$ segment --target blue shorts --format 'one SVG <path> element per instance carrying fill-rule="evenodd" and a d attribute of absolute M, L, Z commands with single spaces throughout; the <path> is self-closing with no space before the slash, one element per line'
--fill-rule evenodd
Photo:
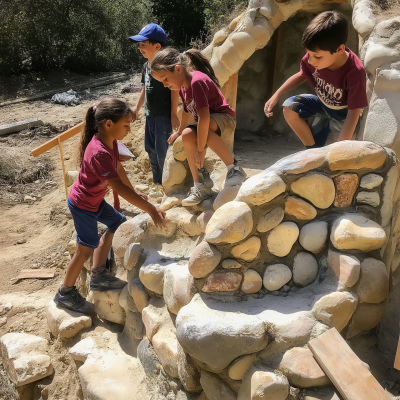
<path fill-rule="evenodd" d="M 340 109 L 338 110 L 327 107 L 322 102 L 316 95 L 306 94 L 299 95 L 293 96 L 284 101 L 283 106 L 299 114 L 300 118 L 305 119 L 312 117 L 315 117 L 309 124 L 312 133 L 315 141 L 314 146 L 305 146 L 308 148 L 322 147 L 324 146 L 331 131 L 330 123 L 333 123 L 335 128 L 340 131 L 347 116 L 348 108 Z M 355 134 L 359 128 L 360 120 L 359 120 L 354 132 Z"/>
<path fill-rule="evenodd" d="M 76 241 L 83 246 L 95 249 L 99 246 L 99 242 L 97 222 L 100 222 L 107 226 L 110 231 L 114 233 L 120 225 L 126 221 L 126 217 L 116 210 L 103 199 L 99 207 L 98 211 L 94 212 L 79 208 L 71 202 L 68 197 L 68 206 L 74 221 L 76 232 Z"/>

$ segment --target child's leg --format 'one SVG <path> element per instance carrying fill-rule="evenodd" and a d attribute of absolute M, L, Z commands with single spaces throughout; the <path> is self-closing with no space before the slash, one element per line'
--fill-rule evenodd
<path fill-rule="evenodd" d="M 67 268 L 65 278 L 64 276 L 63 286 L 71 287 L 75 285 L 76 280 L 83 267 L 84 263 L 89 259 L 94 249 L 82 245 L 79 243 L 77 243 L 76 250 Z"/>
<path fill-rule="evenodd" d="M 193 128 L 189 127 L 183 130 L 182 135 L 182 140 L 185 150 L 187 158 L 192 175 L 193 179 L 195 183 L 200 183 L 201 181 L 197 166 L 194 162 L 194 157 L 197 151 L 197 132 Z"/>
<path fill-rule="evenodd" d="M 315 144 L 315 141 L 310 128 L 306 121 L 300 117 L 300 116 L 297 112 L 293 111 L 286 107 L 283 107 L 283 113 L 285 118 L 287 122 L 291 128 L 296 134 L 305 146 L 311 146 Z"/>
<path fill-rule="evenodd" d="M 146 117 L 145 132 L 145 150 L 148 154 L 153 176 L 153 182 L 156 184 L 162 184 L 162 172 L 160 169 L 158 162 L 157 154 L 155 146 L 155 131 L 156 117 Z"/>
<path fill-rule="evenodd" d="M 99 246 L 94 250 L 93 256 L 93 260 L 92 273 L 96 275 L 100 268 L 101 270 L 105 269 L 107 259 L 112 243 L 114 233 L 108 230 L 100 238 Z"/>
<path fill-rule="evenodd" d="M 160 184 L 162 181 L 163 168 L 165 160 L 169 145 L 167 140 L 172 133 L 171 117 L 160 117 L 155 117 L 156 122 L 155 127 L 155 134 L 154 132 L 155 140 L 155 150 L 156 152 L 158 165 L 160 173 Z"/>

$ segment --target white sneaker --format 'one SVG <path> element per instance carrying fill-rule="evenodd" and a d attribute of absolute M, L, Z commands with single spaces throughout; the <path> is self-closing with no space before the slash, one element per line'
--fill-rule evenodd
<path fill-rule="evenodd" d="M 209 197 L 212 196 L 213 192 L 210 187 L 203 184 L 202 186 L 198 187 L 195 186 L 191 188 L 187 196 L 182 202 L 182 206 L 193 206 L 198 204 Z"/>
<path fill-rule="evenodd" d="M 230 169 L 227 173 L 224 187 L 229 187 L 239 185 L 244 182 L 247 178 L 247 174 L 245 172 L 241 167 L 237 165 L 237 161 L 235 159 L 234 163 L 234 167 Z"/>

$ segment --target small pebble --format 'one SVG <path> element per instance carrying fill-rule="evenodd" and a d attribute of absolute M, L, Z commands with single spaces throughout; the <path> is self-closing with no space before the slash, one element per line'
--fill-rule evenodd
<path fill-rule="evenodd" d="M 22 244 L 26 243 L 26 239 L 24 238 L 17 240 L 16 244 L 17 243 L 18 244 Z"/>
<path fill-rule="evenodd" d="M 64 254 L 64 256 L 69 256 L 69 252 L 67 251 L 65 251 Z"/>
<path fill-rule="evenodd" d="M 248 300 L 247 296 L 241 296 L 241 300 L 244 301 L 248 301 Z"/>
<path fill-rule="evenodd" d="M 296 292 L 300 289 L 299 288 L 295 286 L 293 287 L 292 287 L 291 291 Z"/>
<path fill-rule="evenodd" d="M 284 285 L 283 288 L 282 287 L 284 293 L 286 293 L 290 292 L 291 288 L 290 286 L 286 285 Z"/>
<path fill-rule="evenodd" d="M 282 294 L 278 291 L 274 291 L 271 293 L 275 296 L 279 296 Z"/>
<path fill-rule="evenodd" d="M 259 297 L 259 295 L 257 294 L 253 294 L 251 295 L 254 299 L 258 299 Z"/>
<path fill-rule="evenodd" d="M 31 267 L 31 269 L 38 269 L 39 267 L 39 265 L 37 264 L 32 264 Z"/>
<path fill-rule="evenodd" d="M 40 180 L 37 180 L 33 183 L 38 184 L 40 183 Z"/>

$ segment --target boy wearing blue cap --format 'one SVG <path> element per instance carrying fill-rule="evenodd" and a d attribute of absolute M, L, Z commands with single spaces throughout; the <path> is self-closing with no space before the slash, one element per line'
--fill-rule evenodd
<path fill-rule="evenodd" d="M 147 25 L 136 35 L 129 38 L 133 41 L 138 43 L 139 50 L 143 56 L 149 60 L 143 65 L 142 72 L 142 81 L 143 87 L 136 105 L 133 110 L 134 114 L 134 119 L 137 119 L 140 108 L 144 105 L 145 109 L 146 122 L 145 127 L 145 150 L 148 153 L 153 175 L 153 183 L 162 185 L 162 179 L 163 167 L 168 147 L 168 139 L 173 130 L 172 128 L 178 129 L 180 123 L 177 115 L 177 111 L 179 95 L 179 91 L 172 91 L 151 76 L 149 66 L 156 53 L 166 46 L 167 37 L 163 29 L 157 24 L 152 23 Z"/>

